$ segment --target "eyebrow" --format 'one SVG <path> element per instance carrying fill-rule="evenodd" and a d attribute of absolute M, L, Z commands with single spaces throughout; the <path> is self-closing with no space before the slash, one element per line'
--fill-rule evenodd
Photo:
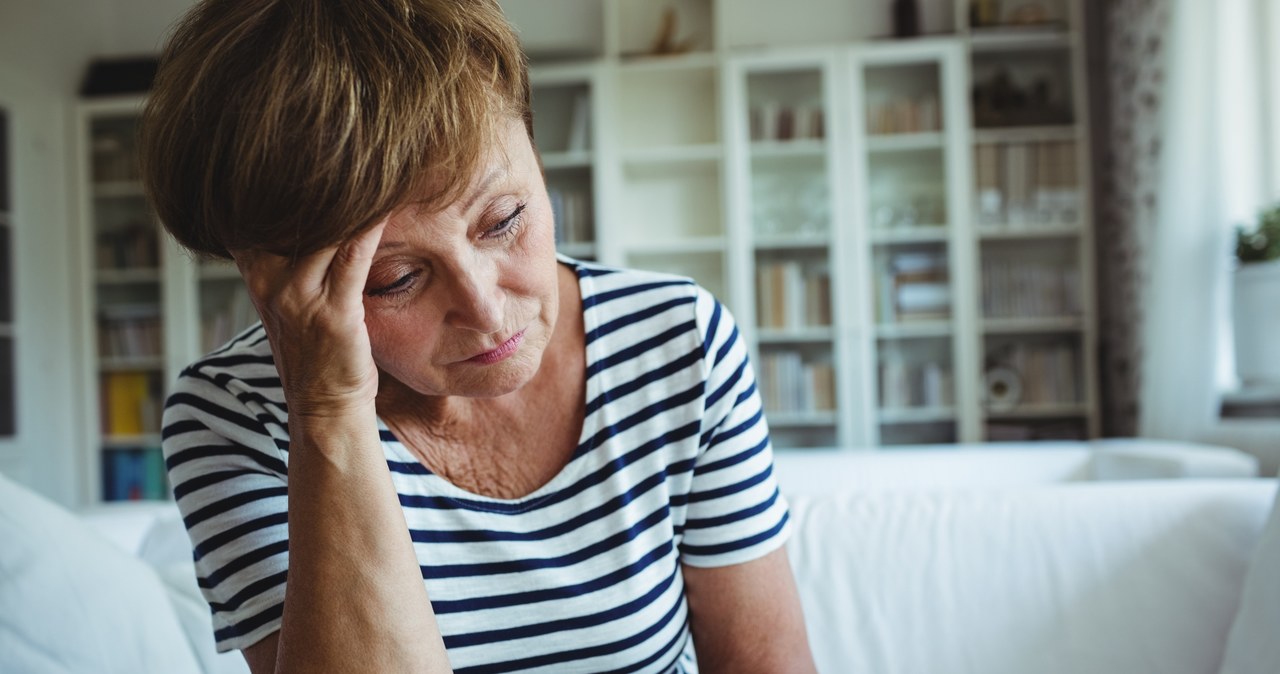
<path fill-rule="evenodd" d="M 511 172 L 506 164 L 499 163 L 492 166 L 483 179 L 478 182 L 475 188 L 463 203 L 464 207 L 464 212 L 472 209 L 477 201 L 491 189 L 492 185 L 509 176 Z M 403 242 L 380 242 L 377 251 L 394 250 L 404 246 Z"/>

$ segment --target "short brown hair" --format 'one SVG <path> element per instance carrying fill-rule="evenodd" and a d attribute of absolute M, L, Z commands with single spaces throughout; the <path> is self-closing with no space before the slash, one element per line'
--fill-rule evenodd
<path fill-rule="evenodd" d="M 521 119 L 532 134 L 527 63 L 514 32 L 494 0 L 204 0 L 186 15 L 165 47 L 140 131 L 144 183 L 158 217 L 177 241 L 195 253 L 227 258 L 232 249 L 259 249 L 302 256 L 343 241 L 411 199 L 442 207 L 467 185 L 501 117 Z"/>

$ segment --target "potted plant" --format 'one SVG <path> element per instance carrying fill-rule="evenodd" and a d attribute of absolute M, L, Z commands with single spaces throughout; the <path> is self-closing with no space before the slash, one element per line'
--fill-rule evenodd
<path fill-rule="evenodd" d="M 1236 254 L 1239 264 L 1234 274 L 1233 295 L 1233 315 L 1237 373 L 1245 387 L 1280 385 L 1280 203 L 1262 211 L 1256 227 L 1236 229 Z"/>

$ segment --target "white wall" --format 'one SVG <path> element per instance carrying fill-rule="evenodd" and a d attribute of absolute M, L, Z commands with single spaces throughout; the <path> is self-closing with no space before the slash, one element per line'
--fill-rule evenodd
<path fill-rule="evenodd" d="M 71 267 L 74 224 L 71 142 L 77 93 L 84 70 L 92 57 L 154 52 L 169 24 L 191 3 L 187 0 L 0 0 L 0 106 L 9 111 L 14 230 L 13 253 L 17 406 L 17 437 L 0 441 L 0 471 L 61 502 L 73 504 L 84 491 L 74 423 L 85 416 L 79 408 L 82 366 L 75 361 L 77 336 L 80 295 L 80 271 Z"/>

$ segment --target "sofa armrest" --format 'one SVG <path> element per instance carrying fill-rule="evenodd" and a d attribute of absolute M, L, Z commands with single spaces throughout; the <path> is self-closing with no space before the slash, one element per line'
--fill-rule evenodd
<path fill-rule="evenodd" d="M 1143 439 L 1105 439 L 1090 442 L 1092 449 L 1090 467 L 1092 478 L 1098 480 L 1169 479 L 1174 478 L 1253 478 L 1259 475 L 1259 464 L 1255 457 L 1231 448 L 1171 441 Z"/>

